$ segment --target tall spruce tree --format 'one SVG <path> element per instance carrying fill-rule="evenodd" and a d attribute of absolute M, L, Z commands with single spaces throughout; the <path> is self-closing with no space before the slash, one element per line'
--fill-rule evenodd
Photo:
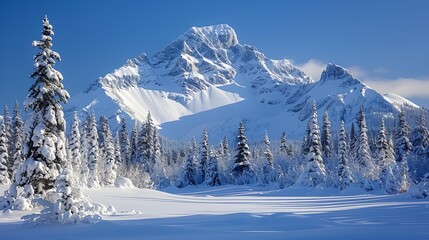
<path fill-rule="evenodd" d="M 62 83 L 63 77 L 60 72 L 53 67 L 56 62 L 61 60 L 60 55 L 51 49 L 52 45 L 52 36 L 54 33 L 47 17 L 43 18 L 43 28 L 41 40 L 33 42 L 33 46 L 41 50 L 34 56 L 35 64 L 35 69 L 31 77 L 35 79 L 35 83 L 31 87 L 25 103 L 25 109 L 29 114 L 25 126 L 24 156 L 26 160 L 18 170 L 15 178 L 17 186 L 26 187 L 28 197 L 32 192 L 44 195 L 45 191 L 53 188 L 55 180 L 66 161 L 65 132 L 66 123 L 63 116 L 63 111 L 61 103 L 67 103 L 69 96 L 68 92 L 64 88 Z"/>
<path fill-rule="evenodd" d="M 411 134 L 410 139 L 411 142 L 413 147 L 413 152 L 415 152 L 420 155 L 424 155 L 424 149 L 426 149 L 429 145 L 429 131 L 427 127 L 426 119 L 423 113 L 421 113 L 418 117 L 416 125 Z"/>
<path fill-rule="evenodd" d="M 286 137 L 286 132 L 283 131 L 282 134 L 280 141 L 280 153 L 284 154 L 285 155 L 287 154 L 288 150 L 288 145 Z"/>
<path fill-rule="evenodd" d="M 329 119 L 329 116 L 327 111 L 324 112 L 323 121 L 322 131 L 321 140 L 322 152 L 325 159 L 327 159 L 331 158 L 332 154 L 331 132 L 331 123 Z"/>
<path fill-rule="evenodd" d="M 124 169 L 124 163 L 122 159 L 121 147 L 120 140 L 121 136 L 119 132 L 117 132 L 115 138 L 114 146 L 115 162 L 117 166 L 118 171 L 118 175 L 122 174 Z"/>
<path fill-rule="evenodd" d="M 88 115 L 84 122 L 83 123 L 80 130 L 81 136 L 80 140 L 81 144 L 80 153 L 81 159 L 80 172 L 75 174 L 80 177 L 80 181 L 77 182 L 82 186 L 87 188 L 87 182 L 89 174 L 89 162 L 90 138 L 90 127 L 89 129 L 90 123 L 90 118 Z"/>
<path fill-rule="evenodd" d="M 266 162 L 264 162 L 263 169 L 262 184 L 266 185 L 276 181 L 276 175 L 274 165 L 274 159 L 273 154 L 272 154 L 270 145 L 271 145 L 269 137 L 267 132 L 265 132 L 265 135 L 263 141 L 264 147 L 263 151 L 266 159 Z"/>
<path fill-rule="evenodd" d="M 190 185 L 196 185 L 196 156 L 193 148 L 191 143 L 187 148 L 187 157 L 184 163 L 183 169 L 182 184 L 183 187 Z"/>
<path fill-rule="evenodd" d="M 312 107 L 312 113 L 309 119 L 309 123 L 308 124 L 310 132 L 309 133 L 309 153 L 307 154 L 308 162 L 304 170 L 300 176 L 298 180 L 298 184 L 309 187 L 313 187 L 326 182 L 326 172 L 321 151 L 320 132 L 317 120 L 317 110 L 316 103 L 314 100 Z"/>
<path fill-rule="evenodd" d="M 127 119 L 123 118 L 121 120 L 121 125 L 119 134 L 120 138 L 120 140 L 119 138 L 121 150 L 120 148 L 121 156 L 121 158 L 123 162 L 123 166 L 124 164 L 126 166 L 131 164 L 131 144 L 128 133 L 126 120 Z"/>
<path fill-rule="evenodd" d="M 197 182 L 201 183 L 205 181 L 206 176 L 206 169 L 209 158 L 209 151 L 208 134 L 206 129 L 204 129 L 203 136 L 203 140 L 202 140 L 200 153 L 200 155 L 201 153 L 200 160 L 198 167 L 198 171 L 199 179 L 201 179 Z"/>
<path fill-rule="evenodd" d="M 409 136 L 410 128 L 406 122 L 405 115 L 404 111 L 401 111 L 399 117 L 399 125 L 396 132 L 395 146 L 396 162 L 396 168 L 392 169 L 395 176 L 396 182 L 396 186 L 397 192 L 401 193 L 407 191 L 410 186 L 410 179 L 408 170 L 409 170 L 407 159 L 409 155 L 412 148 L 412 144 L 409 140 Z"/>
<path fill-rule="evenodd" d="M 132 129 L 130 138 L 131 156 L 131 164 L 137 164 L 138 162 L 139 155 L 138 142 L 138 127 L 136 123 Z"/>
<path fill-rule="evenodd" d="M 340 133 L 338 147 L 338 157 L 339 161 L 338 166 L 338 185 L 342 190 L 346 188 L 355 181 L 353 177 L 350 169 L 348 165 L 349 149 L 347 142 L 347 138 L 345 128 L 344 122 L 342 120 L 340 128 Z"/>
<path fill-rule="evenodd" d="M 99 178 L 98 167 L 100 159 L 99 152 L 98 136 L 96 118 L 94 114 L 90 114 L 88 117 L 88 153 L 88 175 L 87 186 L 90 188 L 94 188 L 99 187 Z"/>
<path fill-rule="evenodd" d="M 412 150 L 408 159 L 408 163 L 410 164 L 410 171 L 413 175 L 413 179 L 419 181 L 424 178 L 425 174 L 429 172 L 429 161 L 426 160 L 429 158 L 428 149 L 429 151 L 429 132 L 427 128 L 426 119 L 422 112 L 419 116 L 415 127 L 410 135 L 410 140 L 413 146 Z"/>
<path fill-rule="evenodd" d="M 357 140 L 356 134 L 355 127 L 354 123 L 352 121 L 350 132 L 350 140 L 349 138 L 350 142 L 349 146 L 350 148 L 350 152 L 353 154 L 355 151 L 355 147 Z"/>
<path fill-rule="evenodd" d="M 0 126 L 0 185 L 5 185 L 10 183 L 10 177 L 8 171 L 8 167 L 7 165 L 9 161 L 8 159 L 9 159 L 7 148 L 7 132 L 6 125 L 3 121 Z"/>
<path fill-rule="evenodd" d="M 251 168 L 249 160 L 250 154 L 249 147 L 247 143 L 247 138 L 245 135 L 245 130 L 243 122 L 240 122 L 237 139 L 237 143 L 235 161 L 232 167 L 232 173 L 234 180 L 236 184 L 244 184 L 249 183 L 253 181 L 254 173 Z"/>
<path fill-rule="evenodd" d="M 103 140 L 100 145 L 101 153 L 102 164 L 102 185 L 108 186 L 113 184 L 116 178 L 117 174 L 117 166 L 115 162 L 115 157 L 114 140 L 108 123 L 108 119 L 103 115 L 100 122 L 101 124 L 101 135 Z"/>
<path fill-rule="evenodd" d="M 387 138 L 385 125 L 384 118 L 382 118 L 381 124 L 376 146 L 377 148 L 377 164 L 380 170 L 380 180 L 381 180 L 383 184 L 385 184 L 387 177 L 388 171 L 388 167 L 391 166 L 392 168 L 392 162 L 395 160 L 389 158 L 389 144 Z"/>
<path fill-rule="evenodd" d="M 6 152 L 8 156 L 8 158 L 6 164 L 8 170 L 8 174 L 10 179 L 12 178 L 13 166 L 13 161 L 11 158 L 11 154 L 12 149 L 11 149 L 13 142 L 11 142 L 11 137 L 13 132 L 12 125 L 12 119 L 7 105 L 4 106 L 3 117 L 3 123 L 5 126 L 4 136 L 5 138 Z"/>
<path fill-rule="evenodd" d="M 207 163 L 207 165 L 205 173 L 205 183 L 210 186 L 217 186 L 221 185 L 220 178 L 219 179 L 218 164 L 217 155 L 215 150 L 216 149 L 212 148 L 210 150 L 210 157 Z"/>
<path fill-rule="evenodd" d="M 399 125 L 397 128 L 395 139 L 395 150 L 396 158 L 397 162 L 400 162 L 405 161 L 412 149 L 412 144 L 409 139 L 410 128 L 405 118 L 405 112 L 401 110 L 399 117 Z"/>
<path fill-rule="evenodd" d="M 21 118 L 20 115 L 20 109 L 18 101 L 16 101 L 15 107 L 13 112 L 12 129 L 13 129 L 10 142 L 10 153 L 9 151 L 10 162 L 13 162 L 12 173 L 12 180 L 13 178 L 14 180 L 17 169 L 21 166 L 24 161 L 24 157 L 22 153 L 22 149 L 24 138 L 24 123 Z"/>
<path fill-rule="evenodd" d="M 358 130 L 358 134 L 356 144 L 354 151 L 355 160 L 358 165 L 360 176 L 360 181 L 364 185 L 366 189 L 371 190 L 374 188 L 373 184 L 377 177 L 377 173 L 376 168 L 372 160 L 371 156 L 371 152 L 369 147 L 367 131 L 368 133 L 366 122 L 365 115 L 363 107 L 361 107 L 358 117 L 357 122 Z"/>
<path fill-rule="evenodd" d="M 81 137 L 79 125 L 79 121 L 78 116 L 76 111 L 74 114 L 74 119 L 68 143 L 69 144 L 70 156 L 70 164 L 72 167 L 74 174 L 75 174 L 80 177 L 82 163 L 81 160 Z"/>
<path fill-rule="evenodd" d="M 157 153 L 159 156 L 159 144 L 157 136 L 157 130 L 149 111 L 147 117 L 145 124 L 144 122 L 141 127 L 138 137 L 138 161 L 144 170 L 150 174 L 152 174 L 155 166 Z M 154 145 L 158 144 L 158 146 Z"/>

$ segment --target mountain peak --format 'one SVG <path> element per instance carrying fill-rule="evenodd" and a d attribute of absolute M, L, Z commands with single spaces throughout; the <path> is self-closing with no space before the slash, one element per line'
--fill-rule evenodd
<path fill-rule="evenodd" d="M 354 78 L 352 74 L 346 69 L 338 65 L 331 63 L 329 63 L 324 71 L 322 72 L 321 77 L 321 81 L 324 81 L 328 79 L 339 79 L 350 78 L 350 77 Z"/>
<path fill-rule="evenodd" d="M 193 27 L 184 33 L 181 37 L 184 40 L 190 40 L 188 39 L 194 40 L 201 41 L 214 47 L 227 48 L 234 46 L 238 44 L 238 39 L 234 29 L 230 26 L 226 24 L 218 24 L 216 25 L 207 26 L 199 27 Z"/>

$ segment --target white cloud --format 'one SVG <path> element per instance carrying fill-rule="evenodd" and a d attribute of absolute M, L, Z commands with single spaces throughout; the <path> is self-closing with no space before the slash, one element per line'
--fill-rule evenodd
<path fill-rule="evenodd" d="M 402 78 L 391 80 L 384 79 L 376 80 L 369 79 L 363 81 L 370 87 L 381 93 L 395 93 L 408 98 L 413 97 L 417 97 L 427 99 L 429 99 L 429 79 L 424 79 Z"/>
<path fill-rule="evenodd" d="M 311 59 L 307 62 L 302 64 L 296 64 L 297 67 L 303 71 L 313 79 L 313 80 L 318 81 L 320 78 L 321 74 L 325 68 L 326 68 L 327 64 L 321 61 L 315 59 Z"/>

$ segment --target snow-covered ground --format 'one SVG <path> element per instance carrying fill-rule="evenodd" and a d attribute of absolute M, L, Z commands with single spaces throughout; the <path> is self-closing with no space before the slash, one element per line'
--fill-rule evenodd
<path fill-rule="evenodd" d="M 336 190 L 315 190 L 303 189 L 269 190 L 257 187 L 228 185 L 220 187 L 196 187 L 181 189 L 167 189 L 167 192 L 133 188 L 119 188 L 113 187 L 88 190 L 87 194 L 94 200 L 106 205 L 113 204 L 119 215 L 103 216 L 103 221 L 97 224 L 58 225 L 35 226 L 23 224 L 19 217 L 29 212 L 0 212 L 0 227 L 1 239 L 156 239 L 322 239 L 429 239 L 429 200 L 416 200 L 407 195 L 396 196 L 359 194 L 359 189 L 341 193 Z M 6 187 L 1 186 L 1 191 Z"/>

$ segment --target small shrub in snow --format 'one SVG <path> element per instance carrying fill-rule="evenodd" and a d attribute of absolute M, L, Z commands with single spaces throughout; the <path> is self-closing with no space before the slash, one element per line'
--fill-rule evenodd
<path fill-rule="evenodd" d="M 52 200 L 44 203 L 47 207 L 38 214 L 33 214 L 22 217 L 28 223 L 40 224 L 61 223 L 63 224 L 68 223 L 98 223 L 101 219 L 100 214 L 112 214 L 115 212 L 111 212 L 103 205 L 94 203 L 87 197 L 83 195 L 79 188 L 73 187 L 76 186 L 76 179 L 74 179 L 71 171 L 65 168 L 56 179 L 55 183 L 56 187 L 56 191 L 54 192 L 47 193 L 47 199 Z M 109 209 L 114 210 L 114 207 Z"/>

